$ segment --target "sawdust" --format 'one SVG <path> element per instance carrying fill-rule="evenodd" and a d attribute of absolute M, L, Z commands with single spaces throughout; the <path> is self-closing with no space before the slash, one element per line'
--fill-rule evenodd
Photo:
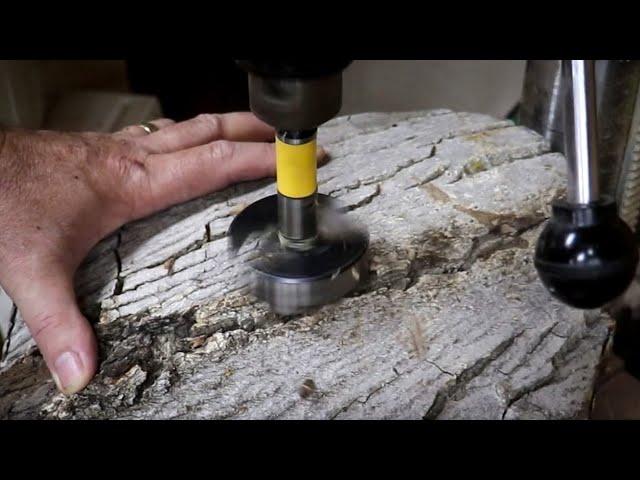
<path fill-rule="evenodd" d="M 467 214 L 489 229 L 491 233 L 500 234 L 505 234 L 511 236 L 538 224 L 545 218 L 544 215 L 538 212 L 520 216 L 510 213 L 502 214 L 469 208 L 459 205 L 455 205 L 454 209 Z"/>
<path fill-rule="evenodd" d="M 190 346 L 192 350 L 200 347 L 204 344 L 208 337 L 205 335 L 200 335 L 200 336 L 193 338 L 190 343 Z"/>
<path fill-rule="evenodd" d="M 489 227 L 493 227 L 499 224 L 500 222 L 505 216 L 491 212 L 488 212 L 480 210 L 476 210 L 460 205 L 455 205 L 454 208 L 456 210 L 467 214 L 476 220 L 483 225 Z"/>
<path fill-rule="evenodd" d="M 307 399 L 317 391 L 316 383 L 311 379 L 306 379 L 299 388 L 298 393 L 302 399 Z"/>
<path fill-rule="evenodd" d="M 172 275 L 174 272 L 174 266 L 176 259 L 177 258 L 172 257 L 165 261 L 163 265 L 167 271 L 167 275 Z"/>
<path fill-rule="evenodd" d="M 231 207 L 228 212 L 230 216 L 235 216 L 242 212 L 247 206 L 247 204 L 245 203 L 241 203 Z"/>
<path fill-rule="evenodd" d="M 425 339 L 422 327 L 418 319 L 414 317 L 415 318 L 410 319 L 407 326 L 409 337 L 410 352 L 419 358 L 422 358 L 424 354 L 425 344 Z"/>
<path fill-rule="evenodd" d="M 440 203 L 447 203 L 451 202 L 451 197 L 445 192 L 434 184 L 432 183 L 427 183 L 419 186 L 419 188 L 423 190 L 434 200 Z"/>
<path fill-rule="evenodd" d="M 488 170 L 488 167 L 484 161 L 477 159 L 472 159 L 466 164 L 463 169 L 464 173 L 468 175 L 472 175 L 478 173 Z"/>

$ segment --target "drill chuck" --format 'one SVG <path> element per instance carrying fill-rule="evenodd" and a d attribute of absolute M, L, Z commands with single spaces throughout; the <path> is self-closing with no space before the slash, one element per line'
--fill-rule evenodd
<path fill-rule="evenodd" d="M 266 123 L 280 130 L 298 131 L 314 129 L 335 116 L 340 110 L 342 103 L 342 72 L 351 62 L 344 60 L 316 61 L 254 60 L 237 60 L 238 65 L 248 72 L 250 106 L 253 113 Z"/>
<path fill-rule="evenodd" d="M 341 72 L 324 77 L 299 79 L 295 78 L 263 77 L 249 73 L 249 87 L 250 107 L 254 114 L 266 123 L 273 126 L 279 130 L 307 130 L 314 129 L 332 118 L 339 112 L 342 102 L 342 77 Z"/>

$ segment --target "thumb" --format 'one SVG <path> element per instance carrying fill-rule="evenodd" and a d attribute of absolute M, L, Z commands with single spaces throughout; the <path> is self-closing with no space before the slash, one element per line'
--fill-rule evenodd
<path fill-rule="evenodd" d="M 94 375 L 97 365 L 97 345 L 91 326 L 81 313 L 77 305 L 73 288 L 72 274 L 66 273 L 63 268 L 50 268 L 41 274 L 31 276 L 33 280 L 27 285 L 17 289 L 14 299 L 18 308 L 48 367 L 59 390 L 66 394 L 76 393 L 85 387 Z"/>

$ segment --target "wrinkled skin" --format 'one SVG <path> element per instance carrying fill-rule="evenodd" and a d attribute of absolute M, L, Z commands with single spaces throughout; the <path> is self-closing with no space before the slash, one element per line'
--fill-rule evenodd
<path fill-rule="evenodd" d="M 97 344 L 91 327 L 78 308 L 73 288 L 73 275 L 83 259 L 97 242 L 124 224 L 181 202 L 224 188 L 230 184 L 275 175 L 274 131 L 248 112 L 220 115 L 202 115 L 179 124 L 165 118 L 154 121 L 159 130 L 150 134 L 137 125 L 113 134 L 83 133 L 63 133 L 48 131 L 0 131 L 0 284 L 16 303 L 50 370 L 59 389 L 66 394 L 77 392 L 87 385 L 97 369 Z"/>

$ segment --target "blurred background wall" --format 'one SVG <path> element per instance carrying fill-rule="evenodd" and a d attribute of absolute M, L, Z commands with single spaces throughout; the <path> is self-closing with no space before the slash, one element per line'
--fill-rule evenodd
<path fill-rule="evenodd" d="M 248 109 L 245 73 L 236 68 L 231 59 L 210 59 L 206 62 L 178 59 L 158 60 L 86 60 L 58 61 L 54 60 L 0 61 L 0 124 L 30 128 L 57 128 L 69 130 L 88 129 L 108 131 L 133 122 L 143 121 L 161 113 L 179 121 L 202 112 L 221 112 Z M 522 89 L 525 61 L 461 60 L 357 60 L 345 71 L 342 115 L 369 111 L 397 111 L 438 108 L 487 113 L 499 117 L 505 117 L 517 103 Z"/>
<path fill-rule="evenodd" d="M 522 60 L 504 61 L 482 60 L 421 60 L 417 61 L 379 60 L 363 60 L 354 62 L 345 72 L 344 82 L 343 113 L 354 113 L 366 111 L 398 111 L 434 108 L 449 108 L 453 110 L 479 112 L 501 117 L 506 116 L 518 101 L 521 93 L 526 61 Z"/>

